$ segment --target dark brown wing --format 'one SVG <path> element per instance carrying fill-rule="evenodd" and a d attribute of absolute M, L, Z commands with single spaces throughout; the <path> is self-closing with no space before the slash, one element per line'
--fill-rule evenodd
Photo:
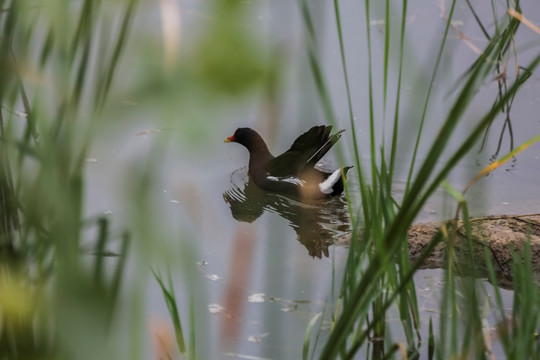
<path fill-rule="evenodd" d="M 273 159 L 267 164 L 266 169 L 268 173 L 274 176 L 294 176 L 302 172 L 307 168 L 313 168 L 315 165 L 341 137 L 342 130 L 330 137 L 332 126 L 314 126 L 295 140 L 290 149 L 284 153 Z"/>

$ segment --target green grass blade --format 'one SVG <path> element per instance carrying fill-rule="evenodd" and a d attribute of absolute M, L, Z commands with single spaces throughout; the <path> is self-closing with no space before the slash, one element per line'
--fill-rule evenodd
<path fill-rule="evenodd" d="M 120 56 L 126 44 L 130 26 L 134 16 L 135 10 L 139 0 L 129 0 L 121 24 L 121 28 L 115 43 L 113 52 L 107 69 L 102 79 L 102 85 L 98 87 L 99 93 L 94 97 L 98 100 L 95 105 L 99 110 L 104 104 L 109 92 Z"/>
<path fill-rule="evenodd" d="M 317 320 L 321 317 L 322 313 L 322 312 L 317 314 L 312 318 L 308 324 L 305 335 L 304 339 L 302 357 L 303 360 L 308 360 L 309 351 L 310 345 L 310 341 L 312 334 L 313 329 Z"/>
<path fill-rule="evenodd" d="M 435 339 L 433 329 L 432 319 L 430 316 L 429 326 L 428 345 L 428 359 L 431 360 L 433 359 L 435 350 Z"/>
<path fill-rule="evenodd" d="M 111 292 L 113 296 L 114 302 L 116 302 L 116 299 L 119 293 L 124 270 L 129 248 L 131 236 L 129 232 L 125 231 L 121 235 L 122 243 L 120 253 L 116 267 L 114 273 L 112 280 L 111 287 Z"/>
<path fill-rule="evenodd" d="M 185 356 L 186 352 L 185 339 L 182 327 L 180 316 L 177 305 L 177 301 L 174 292 L 174 288 L 172 285 L 170 274 L 169 275 L 168 285 L 165 284 L 162 277 L 160 273 L 155 271 L 156 270 L 151 269 L 152 272 L 161 289 L 174 326 L 177 344 L 182 355 Z"/>
<path fill-rule="evenodd" d="M 191 291 L 190 300 L 190 329 L 189 350 L 189 358 L 193 360 L 197 359 L 196 352 L 196 348 L 195 315 L 195 307 L 193 294 L 193 290 Z"/>
<path fill-rule="evenodd" d="M 387 100 L 388 80 L 389 63 L 391 34 L 390 31 L 391 30 L 390 25 L 391 21 L 390 12 L 390 1 L 386 0 L 385 9 L 385 28 L 384 49 L 383 72 L 383 116 L 382 114 L 383 124 L 384 124 L 386 119 Z M 384 148 L 385 142 L 385 136 L 384 125 L 383 127 L 383 132 L 382 145 Z"/>
<path fill-rule="evenodd" d="M 356 135 L 356 128 L 350 90 L 349 78 L 346 59 L 341 22 L 341 18 L 339 0 L 334 0 L 334 8 L 340 48 L 341 61 L 342 65 L 347 96 L 347 100 L 349 115 L 349 123 L 351 130 L 353 142 L 355 165 L 360 187 L 360 193 L 362 198 L 365 198 L 366 188 L 365 179 L 361 162 L 357 136 Z M 365 216 L 369 217 L 369 207 L 363 203 L 363 208 Z M 348 204 L 350 209 L 352 209 L 350 206 L 352 204 Z"/>
<path fill-rule="evenodd" d="M 396 100 L 392 136 L 391 153 L 389 169 L 389 176 L 390 180 L 393 180 L 393 175 L 395 167 L 395 163 L 397 148 L 397 142 L 399 126 L 399 117 L 400 107 L 403 61 L 404 47 L 406 27 L 407 18 L 408 0 L 403 1 L 402 11 L 400 36 L 400 40 L 398 73 L 398 77 L 396 93 Z"/>
<path fill-rule="evenodd" d="M 369 117 L 370 139 L 371 172 L 372 172 L 372 186 L 376 194 L 377 192 L 377 184 L 376 177 L 377 169 L 376 160 L 377 158 L 376 149 L 375 128 L 374 115 L 373 95 L 372 64 L 371 30 L 370 9 L 370 0 L 366 0 L 365 3 L 366 29 L 368 60 L 368 85 L 369 107 Z"/>
<path fill-rule="evenodd" d="M 97 244 L 95 252 L 94 280 L 95 284 L 98 286 L 102 286 L 104 282 L 103 275 L 104 267 L 103 263 L 105 251 L 105 246 L 107 242 L 109 236 L 108 231 L 109 226 L 107 218 L 101 217 L 98 221 L 98 235 Z"/>
<path fill-rule="evenodd" d="M 436 60 L 435 66 L 433 71 L 428 89 L 425 100 L 417 136 L 415 143 L 412 157 L 407 180 L 405 193 L 408 193 L 410 183 L 412 179 L 412 175 L 414 171 L 414 167 L 416 162 L 418 148 L 420 143 L 420 140 L 422 136 L 425 119 L 427 112 L 428 106 L 430 102 L 432 89 L 436 78 L 442 57 L 443 52 L 445 48 L 451 21 L 453 17 L 456 1 L 452 0 L 450 11 L 447 21 L 446 25 L 441 42 Z"/>

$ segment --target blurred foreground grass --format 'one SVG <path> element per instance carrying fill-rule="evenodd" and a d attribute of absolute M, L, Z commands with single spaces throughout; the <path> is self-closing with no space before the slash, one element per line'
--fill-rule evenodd
<path fill-rule="evenodd" d="M 134 178 L 125 179 L 126 193 L 124 208 L 135 210 L 123 216 L 126 221 L 119 230 L 114 216 L 85 213 L 86 171 L 89 155 L 97 137 L 121 118 L 129 118 L 130 108 L 120 106 L 124 99 L 144 99 L 164 111 L 156 116 L 169 118 L 178 101 L 193 110 L 212 97 L 240 97 L 262 81 L 268 72 L 258 44 L 241 26 L 230 26 L 244 17 L 241 1 L 215 1 L 207 3 L 214 19 L 188 54 L 179 54 L 181 37 L 180 10 L 178 2 L 165 0 L 141 4 L 136 0 L 33 1 L 1 0 L 0 5 L 0 132 L 0 203 L 1 209 L 0 248 L 0 359 L 59 358 L 73 359 L 148 358 L 150 340 L 138 341 L 147 336 L 142 299 L 148 279 L 147 262 L 137 263 L 145 251 L 159 252 L 152 240 L 160 233 L 149 196 L 153 183 L 153 167 L 163 147 L 157 144 L 133 170 Z M 189 140 L 211 125 L 181 114 L 177 118 L 187 129 L 184 137 Z M 137 33 L 136 41 L 131 40 L 133 32 Z M 128 265 L 132 276 L 125 274 Z M 129 266 L 127 259 L 136 259 Z"/>

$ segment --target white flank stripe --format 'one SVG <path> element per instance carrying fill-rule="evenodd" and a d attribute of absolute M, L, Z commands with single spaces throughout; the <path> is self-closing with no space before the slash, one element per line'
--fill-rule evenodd
<path fill-rule="evenodd" d="M 341 169 L 338 169 L 332 173 L 326 180 L 319 184 L 320 191 L 325 194 L 331 194 L 333 190 L 332 188 L 334 184 L 338 181 L 340 177 Z"/>
<path fill-rule="evenodd" d="M 297 178 L 293 177 L 280 178 L 272 176 L 268 176 L 267 178 L 272 181 L 282 181 L 294 184 L 299 186 L 303 186 L 305 182 Z"/>

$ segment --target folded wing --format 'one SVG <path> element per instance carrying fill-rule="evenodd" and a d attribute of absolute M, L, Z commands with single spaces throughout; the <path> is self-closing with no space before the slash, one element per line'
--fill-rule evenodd
<path fill-rule="evenodd" d="M 267 164 L 266 169 L 269 173 L 275 176 L 294 176 L 299 174 L 306 170 L 314 167 L 319 161 L 341 137 L 342 130 L 330 136 L 332 126 L 314 126 L 295 140 L 290 149 L 284 153 L 273 159 Z"/>

